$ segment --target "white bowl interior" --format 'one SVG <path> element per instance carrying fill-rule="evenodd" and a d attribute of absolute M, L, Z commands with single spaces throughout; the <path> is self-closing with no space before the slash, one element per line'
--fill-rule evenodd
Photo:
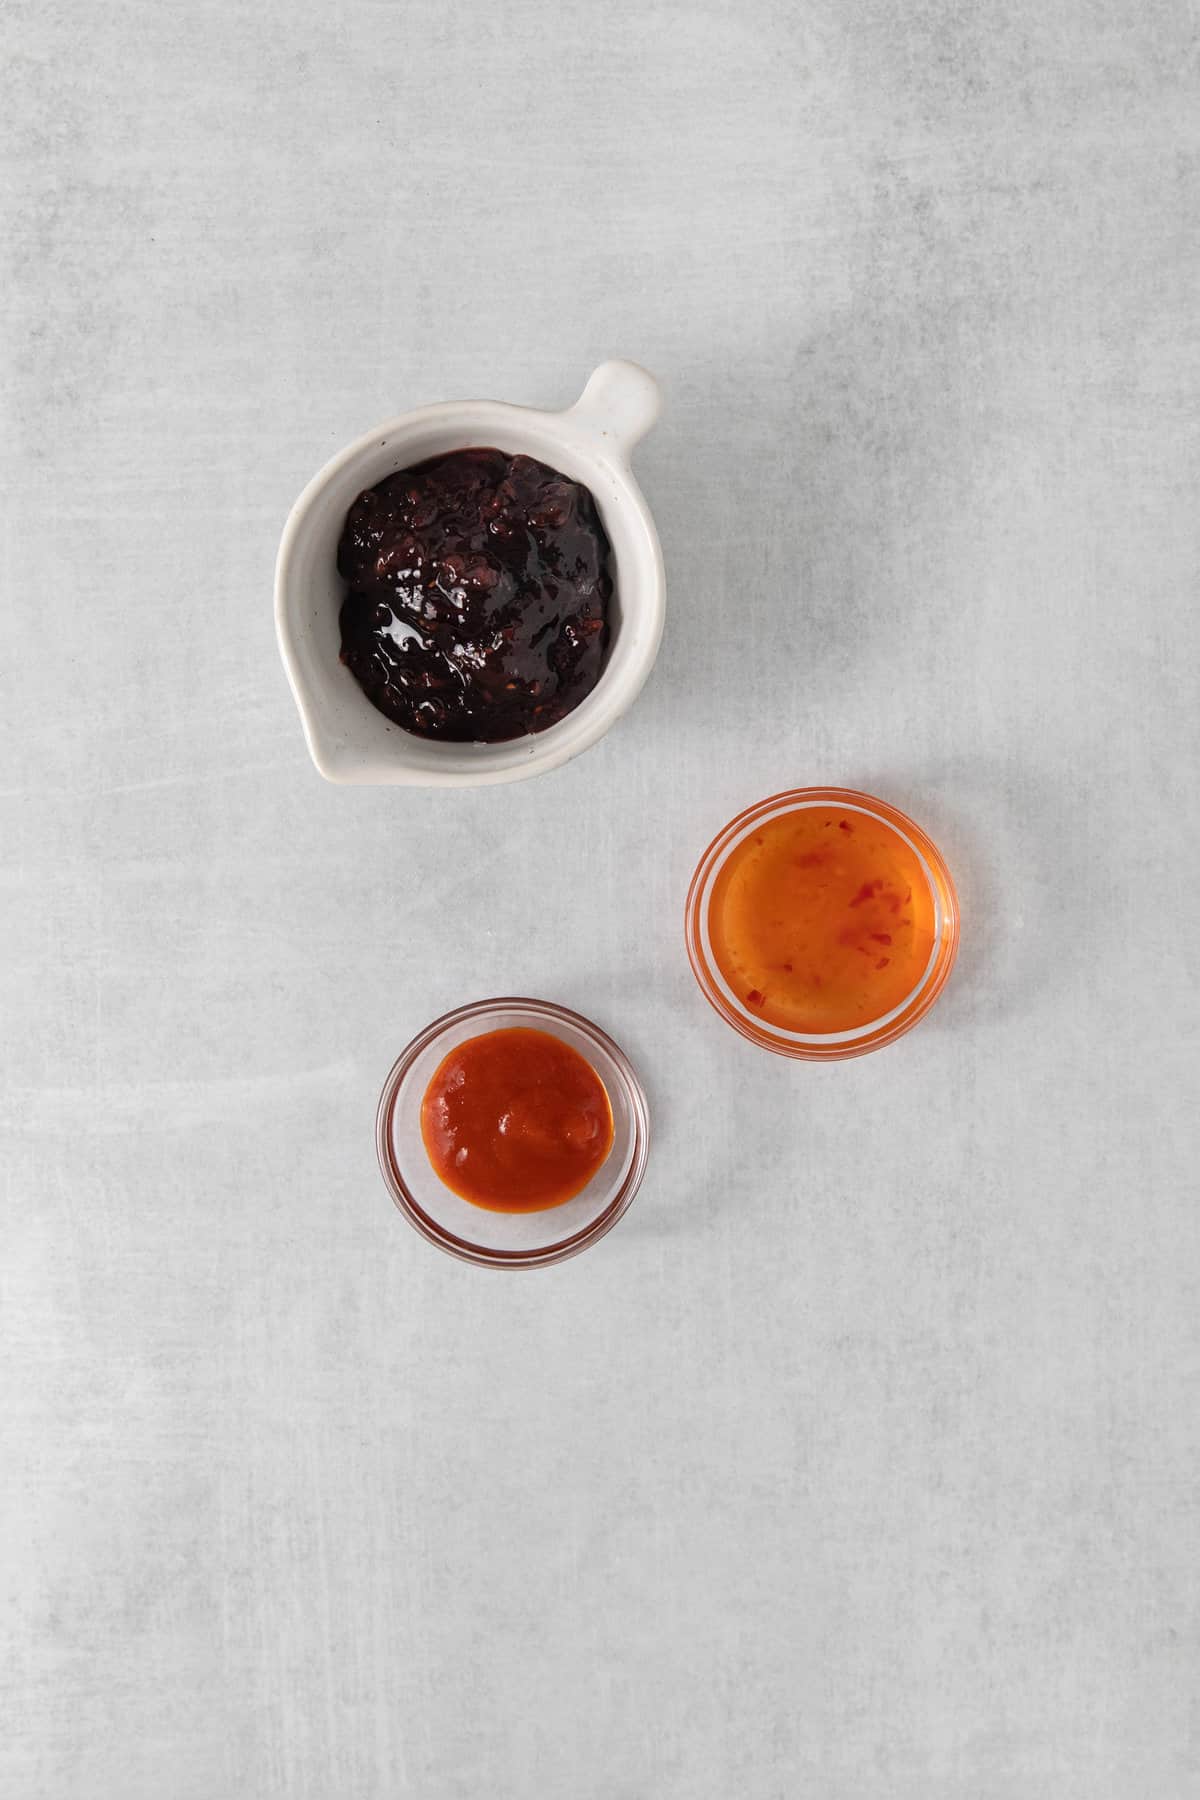
<path fill-rule="evenodd" d="M 545 1251 L 586 1230 L 607 1210 L 631 1172 L 638 1148 L 638 1097 L 627 1074 L 600 1037 L 560 1012 L 552 1016 L 515 1003 L 450 1021 L 419 1052 L 403 1076 L 391 1109 L 388 1134 L 391 1156 L 413 1201 L 435 1226 L 477 1250 L 492 1253 L 527 1255 Z M 497 1213 L 474 1206 L 449 1190 L 435 1173 L 425 1151 L 420 1128 L 421 1105 L 428 1084 L 443 1058 L 468 1038 L 511 1027 L 526 1027 L 551 1033 L 579 1052 L 593 1067 L 607 1090 L 613 1114 L 614 1141 L 608 1158 L 582 1192 L 563 1205 L 532 1213 Z"/>
<path fill-rule="evenodd" d="M 277 579 L 277 613 L 282 647 L 314 760 L 327 778 L 342 782 L 410 781 L 437 785 L 503 780 L 563 762 L 597 739 L 634 699 L 655 657 L 662 624 L 662 562 L 652 523 L 620 446 L 590 419 L 570 413 L 553 414 L 492 402 L 469 402 L 423 409 L 355 444 L 321 472 L 296 505 L 281 546 Z M 407 733 L 372 705 L 340 658 L 339 615 L 345 589 L 336 567 L 337 548 L 347 512 L 358 494 L 387 476 L 433 456 L 472 446 L 492 446 L 510 454 L 527 453 L 590 488 L 612 547 L 613 597 L 610 640 L 600 681 L 574 711 L 547 731 L 496 745 L 441 743 Z"/>

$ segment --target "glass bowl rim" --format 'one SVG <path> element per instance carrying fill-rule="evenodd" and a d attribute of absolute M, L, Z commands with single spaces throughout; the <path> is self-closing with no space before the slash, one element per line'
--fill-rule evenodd
<path fill-rule="evenodd" d="M 522 1268 L 549 1266 L 574 1256 L 604 1236 L 626 1212 L 642 1183 L 649 1152 L 649 1107 L 642 1083 L 626 1054 L 606 1032 L 582 1014 L 553 1002 L 522 996 L 501 996 L 469 1003 L 435 1018 L 409 1042 L 389 1071 L 381 1093 L 376 1120 L 376 1145 L 381 1174 L 395 1204 L 411 1225 L 435 1246 L 460 1260 L 487 1267 Z M 503 1251 L 469 1241 L 443 1227 L 420 1206 L 408 1186 L 393 1150 L 392 1119 L 401 1086 L 418 1057 L 451 1028 L 515 1010 L 526 1012 L 547 1026 L 565 1021 L 601 1048 L 617 1070 L 631 1116 L 633 1132 L 632 1161 L 616 1192 L 598 1216 L 577 1232 L 536 1250 Z"/>
<path fill-rule="evenodd" d="M 923 1018 L 938 997 L 955 963 L 959 937 L 959 908 L 953 880 L 941 852 L 925 832 L 911 817 L 874 794 L 843 787 L 812 786 L 782 790 L 746 807 L 722 827 L 699 858 L 688 891 L 685 906 L 685 942 L 690 965 L 701 992 L 724 1022 L 759 1047 L 797 1060 L 818 1061 L 843 1060 L 877 1050 L 903 1036 Z M 823 1043 L 810 1041 L 800 1043 L 782 1036 L 769 1025 L 745 1018 L 731 1007 L 715 981 L 703 952 L 700 905 L 707 884 L 750 822 L 800 805 L 841 804 L 861 809 L 908 837 L 928 865 L 942 914 L 942 929 L 933 962 L 920 988 L 883 1024 L 868 1022 L 857 1037 Z"/>

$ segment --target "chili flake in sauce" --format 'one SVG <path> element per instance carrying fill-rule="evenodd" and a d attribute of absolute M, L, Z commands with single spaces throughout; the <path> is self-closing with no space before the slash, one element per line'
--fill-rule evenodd
<path fill-rule="evenodd" d="M 730 853 L 714 885 L 707 917 L 714 962 L 731 991 L 750 1011 L 776 1027 L 806 1033 L 849 1031 L 873 1022 L 900 1004 L 919 983 L 932 953 L 935 931 L 935 899 L 923 865 L 914 848 L 891 825 L 851 808 L 811 806 L 784 813 L 757 827 Z"/>

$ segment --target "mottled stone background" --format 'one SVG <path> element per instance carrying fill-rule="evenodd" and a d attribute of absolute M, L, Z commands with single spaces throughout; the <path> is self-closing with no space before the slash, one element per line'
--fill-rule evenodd
<path fill-rule="evenodd" d="M 1197 1207 L 1197 574 L 1200 552 L 1200 18 L 1166 0 L 824 0 L 719 4 L 8 0 L 3 9 L 2 458 L 2 1268 L 0 1789 L 11 1800 L 1190 1800 L 1200 1791 L 1200 1214 Z M 667 410 L 637 459 L 669 565 L 670 629 L 638 708 L 601 746 L 559 774 L 508 790 L 444 795 L 327 788 L 310 768 L 273 641 L 270 574 L 283 516 L 305 480 L 343 441 L 413 403 L 472 394 L 562 405 L 614 353 L 659 374 Z M 961 885 L 960 967 L 931 1019 L 902 1045 L 846 1066 L 801 1067 L 754 1052 L 708 1012 L 684 964 L 679 913 L 693 859 L 731 812 L 801 782 L 862 784 L 915 813 L 941 844 Z M 455 1266 L 406 1228 L 378 1181 L 371 1131 L 379 1082 L 409 1034 L 451 1004 L 513 989 L 578 1005 L 625 1043 L 651 1090 L 657 1141 L 642 1197 L 616 1234 L 574 1264 L 520 1279 Z"/>

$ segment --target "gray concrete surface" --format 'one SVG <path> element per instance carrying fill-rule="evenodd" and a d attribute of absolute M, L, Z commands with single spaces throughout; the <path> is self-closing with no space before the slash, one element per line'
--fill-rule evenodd
<path fill-rule="evenodd" d="M 1184 1800 L 1200 1791 L 1200 1233 L 1192 1104 L 1197 1060 L 1196 602 L 1200 536 L 1200 42 L 1194 6 L 1138 3 L 586 5 L 10 3 L 4 10 L 2 801 L 4 1242 L 0 1553 L 5 1626 L 0 1783 L 7 1800 L 458 1800 Z M 610 354 L 642 359 L 664 382 L 668 411 L 638 460 L 669 562 L 670 625 L 658 671 L 629 721 L 570 769 L 518 789 L 452 796 L 326 788 L 309 766 L 273 642 L 269 584 L 280 525 L 300 485 L 341 442 L 408 404 L 465 394 L 564 404 Z M 863 784 L 915 813 L 940 842 L 961 884 L 961 964 L 935 1015 L 903 1045 L 844 1067 L 795 1067 L 752 1051 L 707 1011 L 683 960 L 679 910 L 694 857 L 734 809 L 782 785 Z M 656 1115 L 653 1166 L 634 1212 L 600 1248 L 560 1270 L 513 1279 L 455 1266 L 405 1227 L 376 1176 L 371 1127 L 380 1079 L 413 1029 L 460 1000 L 506 989 L 563 999 L 611 1028 L 644 1071 Z"/>

